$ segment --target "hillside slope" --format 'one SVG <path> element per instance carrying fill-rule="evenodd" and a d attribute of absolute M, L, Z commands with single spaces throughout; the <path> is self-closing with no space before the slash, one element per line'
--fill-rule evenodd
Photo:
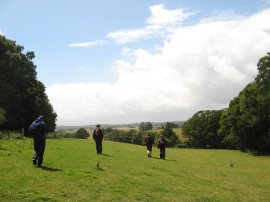
<path fill-rule="evenodd" d="M 153 159 L 147 158 L 146 147 L 112 142 L 104 142 L 104 156 L 96 155 L 94 142 L 90 140 L 64 139 L 48 139 L 46 147 L 43 168 L 37 168 L 31 164 L 31 160 L 33 143 L 31 139 L 19 140 L 0 141 L 0 201 L 128 201 L 270 201 L 270 177 L 269 173 L 270 167 L 270 157 L 257 157 L 237 151 L 221 150 L 168 149 L 167 150 L 167 157 L 166 161 L 158 159 L 159 151 L 153 147 Z"/>

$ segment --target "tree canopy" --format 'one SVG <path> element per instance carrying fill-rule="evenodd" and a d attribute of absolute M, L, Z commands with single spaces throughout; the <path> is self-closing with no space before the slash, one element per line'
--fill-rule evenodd
<path fill-rule="evenodd" d="M 78 129 L 75 133 L 75 138 L 87 139 L 89 136 L 89 134 L 85 128 L 82 128 Z"/>
<path fill-rule="evenodd" d="M 222 110 L 203 110 L 194 114 L 189 120 L 185 122 L 182 128 L 183 133 L 188 139 L 187 144 L 192 147 L 205 148 L 218 148 L 222 147 L 221 143 L 222 139 L 222 137 L 218 135 L 219 123 L 220 117 L 222 113 Z"/>
<path fill-rule="evenodd" d="M 231 100 L 228 109 L 217 111 L 200 111 L 183 124 L 183 132 L 189 139 L 188 143 L 194 147 L 212 147 L 217 148 L 221 147 L 230 148 L 234 148 L 259 154 L 266 154 L 270 153 L 270 53 L 267 53 L 267 55 L 261 58 L 258 63 L 258 74 L 253 82 L 249 83 L 239 94 L 238 96 Z"/>
<path fill-rule="evenodd" d="M 151 122 L 141 122 L 139 126 L 139 130 L 142 131 L 152 130 L 153 128 L 153 126 Z"/>
<path fill-rule="evenodd" d="M 162 129 L 160 133 L 165 137 L 167 141 L 167 145 L 172 147 L 177 146 L 179 146 L 180 142 L 178 137 L 174 131 L 173 131 L 171 126 L 173 126 L 168 122 L 164 125 L 166 126 L 162 126 Z"/>
<path fill-rule="evenodd" d="M 49 131 L 53 131 L 55 128 L 56 114 L 53 109 L 45 92 L 45 87 L 41 81 L 37 80 L 36 65 L 32 62 L 35 56 L 34 52 L 29 52 L 23 53 L 24 47 L 16 44 L 16 42 L 5 38 L 6 37 L 0 35 L 0 103 L 1 115 L 0 129 L 11 130 L 16 130 L 24 128 L 27 129 L 31 122 L 40 115 L 43 115 L 48 126 Z"/>
<path fill-rule="evenodd" d="M 226 135 L 225 136 L 224 142 L 231 147 L 238 148 L 242 150 L 248 150 L 253 151 L 257 153 L 270 153 L 270 53 L 260 59 L 258 63 L 258 74 L 254 82 L 249 84 L 240 92 L 238 97 L 234 98 L 230 103 L 228 110 L 222 115 L 221 122 L 220 134 Z"/>

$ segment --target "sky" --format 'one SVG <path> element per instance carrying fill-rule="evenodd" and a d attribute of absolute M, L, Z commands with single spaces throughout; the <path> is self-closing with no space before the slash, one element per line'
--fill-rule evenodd
<path fill-rule="evenodd" d="M 57 115 L 57 125 L 84 125 L 100 123 L 113 124 L 141 122 L 180 121 L 186 120 L 199 110 L 207 110 L 222 109 L 228 107 L 230 100 L 237 96 L 242 89 L 257 76 L 257 61 L 270 51 L 270 0 L 168 0 L 84 0 L 68 1 L 60 0 L 56 1 L 50 0 L 43 1 L 37 0 L 0 0 L 0 34 L 15 41 L 20 45 L 24 46 L 25 51 L 34 51 L 36 56 L 34 60 L 39 80 L 46 86 L 46 93 Z"/>

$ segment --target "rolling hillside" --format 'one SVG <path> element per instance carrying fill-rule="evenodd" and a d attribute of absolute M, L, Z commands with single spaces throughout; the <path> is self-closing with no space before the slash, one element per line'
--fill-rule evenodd
<path fill-rule="evenodd" d="M 222 150 L 167 149 L 167 157 L 165 161 L 158 158 L 159 152 L 157 148 L 153 148 L 153 158 L 147 158 L 146 147 L 112 142 L 104 142 L 104 148 L 103 155 L 96 155 L 94 142 L 90 140 L 64 139 L 48 139 L 44 159 L 44 165 L 41 169 L 33 166 L 31 160 L 33 145 L 32 139 L 22 140 L 0 140 L 0 201 L 227 201 L 270 201 L 270 177 L 269 173 L 270 167 L 270 157 L 259 157 L 238 151 Z"/>

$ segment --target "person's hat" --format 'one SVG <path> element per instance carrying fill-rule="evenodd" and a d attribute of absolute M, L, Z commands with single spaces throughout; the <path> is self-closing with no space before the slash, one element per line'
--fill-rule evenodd
<path fill-rule="evenodd" d="M 99 123 L 98 125 L 96 125 L 97 128 L 101 128 L 100 127 Z"/>

